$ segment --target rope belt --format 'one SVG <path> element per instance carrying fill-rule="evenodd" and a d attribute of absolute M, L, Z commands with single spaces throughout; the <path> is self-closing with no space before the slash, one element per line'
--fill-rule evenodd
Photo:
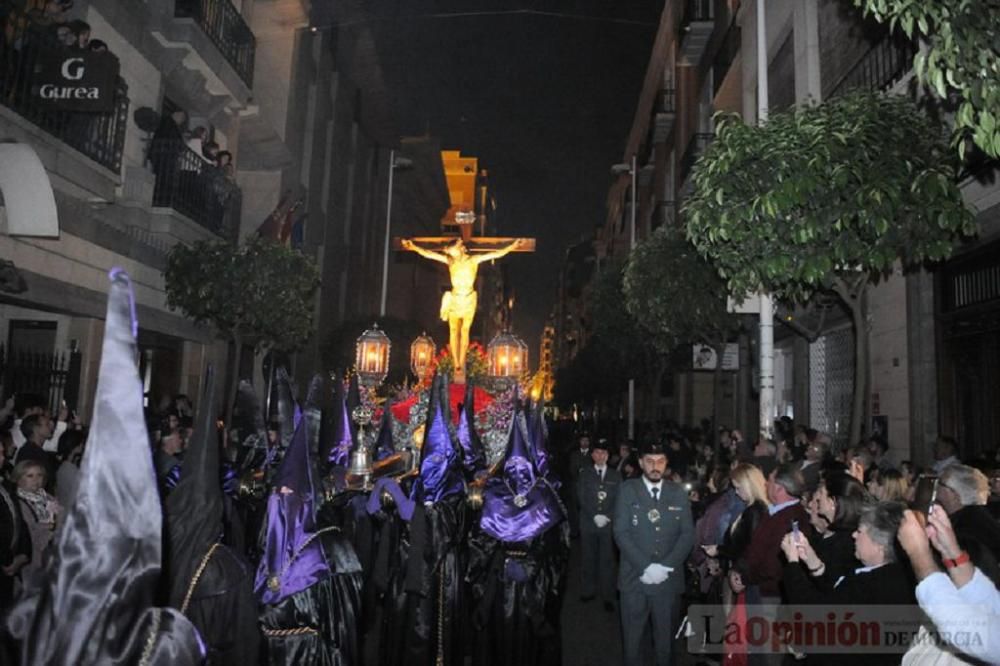
<path fill-rule="evenodd" d="M 153 618 L 149 633 L 145 642 L 143 651 L 140 658 L 139 666 L 149 666 L 156 643 L 156 639 L 160 626 L 162 613 L 161 608 L 153 608 Z"/>
<path fill-rule="evenodd" d="M 220 542 L 215 542 L 208 550 L 202 559 L 191 580 L 188 587 L 182 604 L 180 608 L 180 612 L 185 615 L 188 608 L 194 592 L 209 562 L 219 546 Z"/>
<path fill-rule="evenodd" d="M 271 629 L 263 627 L 261 629 L 263 634 L 269 638 L 280 638 L 305 635 L 317 635 L 320 633 L 317 630 L 311 627 L 302 627 L 291 629 Z"/>

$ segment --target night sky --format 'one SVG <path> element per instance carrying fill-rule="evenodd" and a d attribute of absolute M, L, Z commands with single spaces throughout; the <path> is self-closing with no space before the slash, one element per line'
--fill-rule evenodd
<path fill-rule="evenodd" d="M 480 168 L 488 169 L 497 210 L 493 217 L 500 234 L 538 237 L 538 250 L 534 255 L 518 254 L 505 259 L 516 298 L 513 328 L 530 343 L 532 364 L 537 364 L 537 346 L 544 321 L 556 300 L 558 271 L 566 246 L 603 223 L 611 164 L 622 161 L 626 138 L 632 122 L 663 2 L 629 2 L 621 0 L 582 0 L 578 2 L 447 1 L 373 0 L 367 7 L 377 18 L 372 22 L 398 128 L 403 136 L 428 134 L 440 138 L 443 149 L 456 149 L 479 158 Z"/>

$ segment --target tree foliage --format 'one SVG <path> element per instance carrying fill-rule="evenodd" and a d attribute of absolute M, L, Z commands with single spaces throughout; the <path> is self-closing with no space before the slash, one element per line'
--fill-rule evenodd
<path fill-rule="evenodd" d="M 956 164 L 941 130 L 911 102 L 899 96 L 862 92 L 775 115 L 762 127 L 749 126 L 733 115 L 720 119 L 715 140 L 694 169 L 694 192 L 684 207 L 687 236 L 716 267 L 734 296 L 743 296 L 762 289 L 789 301 L 804 302 L 818 292 L 833 292 L 843 301 L 853 319 L 855 338 L 855 390 L 851 424 L 851 441 L 859 439 L 866 394 L 867 356 L 866 289 L 870 282 L 890 272 L 898 260 L 906 267 L 949 257 L 957 238 L 975 233 L 974 217 L 966 207 L 956 183 Z"/>
<path fill-rule="evenodd" d="M 993 158 L 1000 158 L 1000 47 L 997 42 L 1000 0 L 851 0 L 854 4 L 879 21 L 901 29 L 911 39 L 919 39 L 926 47 L 914 57 L 914 70 L 919 80 L 933 91 L 937 97 L 947 100 L 953 95 L 957 95 L 956 133 L 960 154 L 964 156 L 965 138 L 971 138 L 980 149 Z"/>
<path fill-rule="evenodd" d="M 626 309 L 623 287 L 623 264 L 619 262 L 611 262 L 600 270 L 593 280 L 589 297 L 588 307 L 593 338 L 599 341 L 604 348 L 613 355 L 616 367 L 620 368 L 623 377 L 640 370 L 655 351 L 651 346 L 651 342 L 637 319 Z"/>
<path fill-rule="evenodd" d="M 195 322 L 212 324 L 228 337 L 252 343 L 261 348 L 293 352 L 312 335 L 313 295 L 319 284 L 318 275 L 312 261 L 298 252 L 277 243 L 254 237 L 239 246 L 224 242 L 198 242 L 189 246 L 178 244 L 171 250 L 164 274 L 168 307 L 181 310 Z"/>
<path fill-rule="evenodd" d="M 695 191 L 684 206 L 689 240 L 717 267 L 733 295 L 742 296 L 763 288 L 789 300 L 804 301 L 816 290 L 833 288 L 838 276 L 853 280 L 860 274 L 872 278 L 890 271 L 897 259 L 907 266 L 947 258 L 957 236 L 974 234 L 974 221 L 955 182 L 956 165 L 938 127 L 910 101 L 898 96 L 863 92 L 773 115 L 763 127 L 747 126 L 736 116 L 724 116 L 718 121 L 716 138 L 694 171 Z"/>
<path fill-rule="evenodd" d="M 624 298 L 626 309 L 650 334 L 654 343 L 662 353 L 669 353 L 680 344 L 705 343 L 716 346 L 726 342 L 739 326 L 738 317 L 727 312 L 727 287 L 713 266 L 707 262 L 676 228 L 664 224 L 633 251 L 624 273 Z"/>

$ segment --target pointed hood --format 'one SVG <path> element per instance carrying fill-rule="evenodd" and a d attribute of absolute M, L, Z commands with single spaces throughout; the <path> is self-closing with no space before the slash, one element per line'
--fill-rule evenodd
<path fill-rule="evenodd" d="M 554 489 L 538 471 L 528 436 L 526 419 L 519 408 L 515 408 L 501 475 L 490 479 L 484 492 L 484 502 L 480 525 L 484 531 L 500 541 L 511 542 L 527 541 L 540 535 L 563 520 L 564 512 Z"/>
<path fill-rule="evenodd" d="M 319 456 L 320 436 L 322 425 L 322 409 L 324 386 L 324 381 L 322 375 L 316 373 L 310 381 L 302 417 L 308 422 L 309 445 L 310 457 Z"/>
<path fill-rule="evenodd" d="M 137 367 L 135 303 L 128 276 L 120 269 L 113 269 L 97 387 L 88 443 L 81 466 L 80 481 L 75 503 L 69 507 L 62 527 L 56 533 L 45 572 L 26 581 L 25 589 L 7 621 L 9 631 L 22 643 L 21 664 L 86 666 L 111 663 L 138 663 L 145 649 L 152 648 L 150 664 L 199 663 L 204 653 L 195 629 L 178 611 L 152 607 L 161 568 L 161 511 L 143 411 L 143 390 Z"/>
<path fill-rule="evenodd" d="M 294 387 L 284 367 L 278 367 L 275 373 L 275 379 L 277 395 L 277 405 L 280 441 L 283 448 L 287 449 L 297 426 L 300 416 L 300 411 L 295 399 Z"/>
<path fill-rule="evenodd" d="M 215 420 L 214 369 L 210 364 L 207 369 L 194 433 L 188 445 L 182 466 L 180 480 L 166 500 L 167 557 L 164 562 L 169 584 L 171 605 L 180 608 L 189 585 L 204 555 L 221 537 L 223 530 L 223 497 L 220 481 L 219 445 L 217 439 Z"/>
<path fill-rule="evenodd" d="M 393 437 L 393 421 L 390 403 L 387 401 L 383 407 L 381 422 L 376 444 L 376 460 L 379 461 L 389 457 L 396 453 Z"/>
<path fill-rule="evenodd" d="M 485 470 L 487 465 L 485 448 L 475 428 L 474 405 L 474 386 L 470 380 L 465 384 L 465 394 L 459 417 L 456 433 L 462 452 L 462 463 L 468 478 L 474 478 L 478 472 Z"/>
<path fill-rule="evenodd" d="M 464 483 L 460 469 L 461 465 L 459 450 L 450 424 L 447 382 L 440 376 L 435 376 L 428 401 L 428 412 L 425 424 L 424 440 L 421 449 L 420 476 L 413 485 L 412 496 L 414 500 L 422 503 L 437 502 L 449 496 L 464 493 Z"/>
<path fill-rule="evenodd" d="M 330 465 L 335 466 L 347 467 L 351 450 L 353 445 L 353 430 L 343 381 L 339 379 L 335 380 L 333 406 L 335 419 L 333 437 L 327 461 Z"/>
<path fill-rule="evenodd" d="M 264 549 L 255 579 L 254 592 L 260 603 L 276 604 L 288 597 L 309 587 L 329 575 L 330 571 L 320 538 L 315 538 L 318 503 L 317 493 L 319 478 L 309 452 L 309 419 L 301 419 L 284 459 L 273 480 L 273 489 L 268 499 Z"/>
<path fill-rule="evenodd" d="M 551 468 L 547 449 L 548 431 L 544 414 L 544 402 L 539 401 L 535 403 L 528 403 L 527 411 L 528 425 L 528 433 L 532 452 L 539 474 L 553 482 L 553 472 Z"/>
<path fill-rule="evenodd" d="M 233 416 L 233 423 L 238 432 L 241 446 L 265 447 L 267 440 L 267 429 L 262 410 L 255 390 L 252 384 L 246 380 L 240 380 L 238 387 L 236 401 Z M 249 441 L 251 437 L 255 438 Z"/>

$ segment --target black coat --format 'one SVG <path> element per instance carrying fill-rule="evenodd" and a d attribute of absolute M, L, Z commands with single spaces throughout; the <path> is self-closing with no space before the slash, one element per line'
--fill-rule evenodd
<path fill-rule="evenodd" d="M 986 506 L 970 505 L 961 508 L 949 516 L 960 546 L 968 552 L 973 563 L 996 584 L 1000 584 L 1000 523 L 995 520 Z"/>
<path fill-rule="evenodd" d="M 763 517 L 768 516 L 768 507 L 762 502 L 755 502 L 745 508 L 736 521 L 727 529 L 722 543 L 719 548 L 719 553 L 731 563 L 738 562 L 742 557 L 752 538 L 753 534 Z"/>
<path fill-rule="evenodd" d="M 15 489 L 0 481 L 0 547 L 0 567 L 8 567 L 17 555 L 23 555 L 30 559 L 31 553 L 31 542 L 27 527 L 21 514 Z M 8 576 L 0 569 L 0 615 L 9 607 L 13 600 L 14 577 Z"/>
<path fill-rule="evenodd" d="M 810 542 L 817 555 L 826 567 L 825 576 L 831 577 L 834 581 L 841 576 L 850 574 L 862 565 L 855 555 L 855 546 L 852 532 L 847 530 L 837 530 L 831 536 L 824 538 L 820 535 L 815 533 Z"/>

